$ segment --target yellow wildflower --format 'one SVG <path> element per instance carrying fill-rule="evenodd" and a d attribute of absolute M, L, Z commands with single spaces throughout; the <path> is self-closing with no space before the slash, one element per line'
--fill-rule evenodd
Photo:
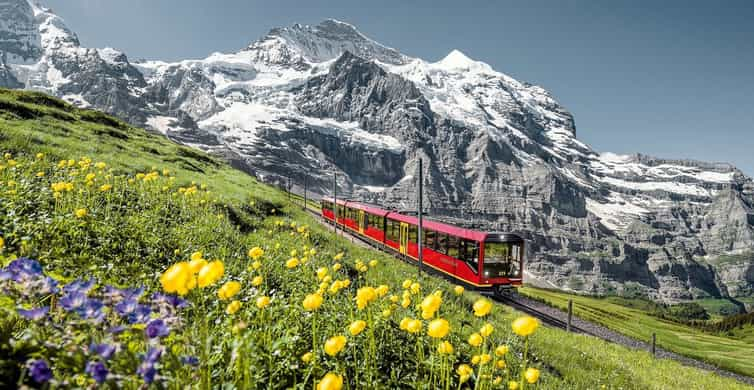
<path fill-rule="evenodd" d="M 351 335 L 356 336 L 358 335 L 366 328 L 367 324 L 364 320 L 358 320 L 353 322 L 349 325 L 349 329 L 348 329 L 351 334 Z"/>
<path fill-rule="evenodd" d="M 427 335 L 433 338 L 443 338 L 448 334 L 450 330 L 450 326 L 447 320 L 443 319 L 435 319 L 428 324 Z"/>
<path fill-rule="evenodd" d="M 226 313 L 230 315 L 234 314 L 239 310 L 241 306 L 241 302 L 237 300 L 235 300 L 231 302 L 231 303 L 227 305 L 226 309 Z"/>
<path fill-rule="evenodd" d="M 492 303 L 488 300 L 484 298 L 481 298 L 475 302 L 473 306 L 474 315 L 478 317 L 483 317 L 490 313 L 492 307 Z"/>
<path fill-rule="evenodd" d="M 324 350 L 328 355 L 333 356 L 337 355 L 344 347 L 346 343 L 346 336 L 338 335 L 328 339 L 325 343 Z"/>
<path fill-rule="evenodd" d="M 316 390 L 341 390 L 343 385 L 343 380 L 342 376 L 332 373 L 328 373 L 317 383 Z"/>
<path fill-rule="evenodd" d="M 536 330 L 539 325 L 538 321 L 534 318 L 529 316 L 524 316 L 516 319 L 512 324 L 512 328 L 513 332 L 520 336 L 525 337 L 531 335 Z"/>
<path fill-rule="evenodd" d="M 255 303 L 256 303 L 257 308 L 262 309 L 266 308 L 270 303 L 271 301 L 269 297 L 267 296 L 263 296 L 258 298 L 257 298 Z"/>

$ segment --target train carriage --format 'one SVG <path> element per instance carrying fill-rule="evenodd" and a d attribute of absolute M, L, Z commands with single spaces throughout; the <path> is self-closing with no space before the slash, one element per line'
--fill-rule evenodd
<path fill-rule="evenodd" d="M 476 288 L 493 290 L 500 294 L 507 289 L 521 285 L 524 256 L 524 240 L 515 234 L 505 233 L 490 233 L 466 229 L 430 220 L 424 220 L 422 237 L 423 247 L 423 264 Z M 342 227 L 382 248 L 393 252 L 407 259 L 418 261 L 418 218 L 356 202 L 323 198 L 321 201 L 322 215 L 325 219 Z"/>

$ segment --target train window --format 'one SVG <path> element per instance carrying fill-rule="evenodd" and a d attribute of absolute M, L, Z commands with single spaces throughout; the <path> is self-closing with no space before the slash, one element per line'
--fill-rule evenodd
<path fill-rule="evenodd" d="M 400 235 L 399 228 L 399 222 L 392 220 L 388 219 L 387 222 L 387 239 L 396 242 L 400 241 L 399 240 L 399 233 Z"/>
<path fill-rule="evenodd" d="M 459 258 L 469 265 L 471 269 L 475 274 L 478 273 L 478 269 L 479 259 L 478 261 L 479 251 L 477 242 L 468 240 L 461 240 L 460 245 L 460 254 Z"/>
<path fill-rule="evenodd" d="M 448 246 L 447 255 L 456 258 L 460 257 L 459 256 L 459 239 L 457 236 L 449 235 L 448 238 Z"/>
<path fill-rule="evenodd" d="M 435 245 L 437 249 L 438 252 L 445 254 L 447 254 L 448 235 L 445 233 L 437 233 L 437 239 Z"/>
<path fill-rule="evenodd" d="M 425 247 L 430 249 L 434 249 L 435 237 L 435 232 L 431 230 L 427 229 L 424 229 L 423 235 L 424 245 Z"/>
<path fill-rule="evenodd" d="M 484 275 L 487 277 L 520 277 L 520 245 L 508 243 L 485 242 L 484 267 Z"/>
<path fill-rule="evenodd" d="M 412 243 L 417 243 L 417 226 L 414 225 L 410 225 L 409 228 L 409 241 L 414 242 Z"/>

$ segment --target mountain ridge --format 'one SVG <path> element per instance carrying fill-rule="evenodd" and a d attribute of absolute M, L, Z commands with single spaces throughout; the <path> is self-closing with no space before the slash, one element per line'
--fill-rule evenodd
<path fill-rule="evenodd" d="M 433 216 L 482 228 L 521 232 L 530 242 L 528 278 L 546 286 L 598 293 L 638 291 L 657 299 L 671 301 L 710 296 L 740 296 L 754 293 L 754 249 L 754 186 L 751 179 L 731 165 L 597 152 L 576 138 L 575 118 L 544 88 L 519 81 L 455 50 L 436 63 L 410 57 L 366 37 L 351 24 L 329 19 L 315 26 L 299 25 L 277 28 L 235 53 L 214 53 L 204 59 L 173 62 L 149 61 L 131 63 L 125 54 L 114 49 L 83 49 L 74 33 L 50 11 L 22 0 L 0 1 L 0 15 L 21 12 L 26 25 L 0 25 L 2 36 L 35 36 L 28 21 L 33 20 L 38 32 L 39 46 L 18 39 L 17 45 L 4 46 L 0 70 L 0 86 L 33 89 L 53 94 L 77 105 L 102 109 L 134 124 L 150 127 L 176 141 L 224 156 L 235 165 L 270 183 L 292 181 L 325 194 L 332 188 L 332 172 L 340 176 L 339 192 L 357 199 L 391 204 L 401 208 L 414 208 L 417 158 L 425 159 L 425 204 Z M 734 264 L 714 260 L 727 255 L 743 256 Z"/>

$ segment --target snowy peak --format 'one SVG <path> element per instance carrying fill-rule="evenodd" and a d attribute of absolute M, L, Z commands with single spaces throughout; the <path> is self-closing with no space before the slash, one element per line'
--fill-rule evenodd
<path fill-rule="evenodd" d="M 39 26 L 39 33 L 41 36 L 41 43 L 43 48 L 50 50 L 56 50 L 66 48 L 72 48 L 79 47 L 80 43 L 78 38 L 74 32 L 68 28 L 63 19 L 57 15 L 50 9 L 42 6 L 34 2 L 30 2 L 36 22 Z"/>
<path fill-rule="evenodd" d="M 454 49 L 444 58 L 436 63 L 434 64 L 443 69 L 456 71 L 461 70 L 487 70 L 492 71 L 492 68 L 487 64 L 473 60 L 460 51 L 461 50 Z"/>
<path fill-rule="evenodd" d="M 30 4 L 25 0 L 0 0 L 0 63 L 4 61 L 11 63 L 25 63 L 36 59 L 42 54 L 41 41 L 34 17 L 34 10 Z"/>
<path fill-rule="evenodd" d="M 274 28 L 262 39 L 251 44 L 248 49 L 253 51 L 261 49 L 272 50 L 284 53 L 290 58 L 296 58 L 290 53 L 295 53 L 308 63 L 320 63 L 338 58 L 343 52 L 348 51 L 360 57 L 392 64 L 402 64 L 407 62 L 408 58 L 394 49 L 384 46 L 367 37 L 350 24 L 333 19 L 328 19 L 315 26 L 296 24 L 290 27 Z M 281 45 L 286 48 L 275 47 Z"/>

